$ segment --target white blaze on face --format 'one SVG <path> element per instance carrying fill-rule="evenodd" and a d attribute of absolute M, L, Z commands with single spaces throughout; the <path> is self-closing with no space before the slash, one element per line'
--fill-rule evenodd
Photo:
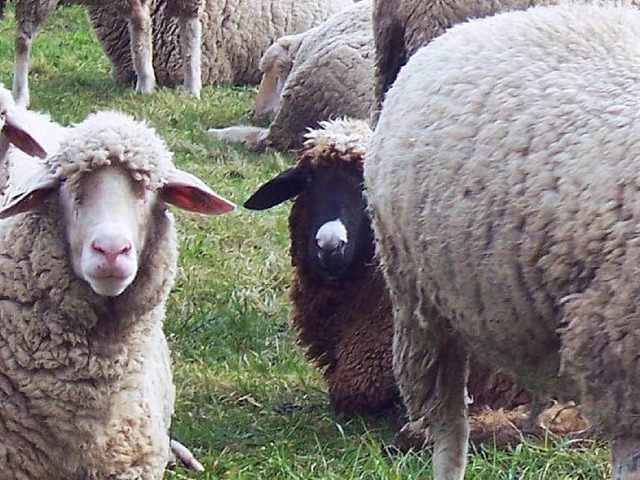
<path fill-rule="evenodd" d="M 146 240 L 149 217 L 149 193 L 136 186 L 124 169 L 113 167 L 106 167 L 86 176 L 83 183 L 81 197 L 75 196 L 65 186 L 61 193 L 61 201 L 65 214 L 67 237 L 70 247 L 72 264 L 76 275 L 88 282 L 97 294 L 105 296 L 118 296 L 134 281 L 138 268 L 138 256 Z"/>
<path fill-rule="evenodd" d="M 337 219 L 324 223 L 318 230 L 315 237 L 317 246 L 321 249 L 327 251 L 332 251 L 346 244 L 348 240 L 347 232 L 346 228 L 340 219 Z"/>

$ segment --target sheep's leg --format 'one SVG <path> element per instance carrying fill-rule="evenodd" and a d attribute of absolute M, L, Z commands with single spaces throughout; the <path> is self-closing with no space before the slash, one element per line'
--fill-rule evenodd
<path fill-rule="evenodd" d="M 241 143 L 248 149 L 255 151 L 264 151 L 267 145 L 266 140 L 269 133 L 269 129 L 251 126 L 240 125 L 223 128 L 211 128 L 207 130 L 207 134 L 215 139 Z"/>
<path fill-rule="evenodd" d="M 466 385 L 468 374 L 468 361 L 465 353 L 455 342 L 448 339 L 445 332 L 438 328 L 446 322 L 433 311 L 426 312 L 421 320 L 427 323 L 426 327 L 413 319 L 415 308 L 402 306 L 395 311 L 394 354 L 394 368 L 399 387 L 412 422 L 421 422 L 426 436 L 427 426 L 434 443 L 433 460 L 434 480 L 462 480 L 466 465 L 469 431 L 467 415 L 467 399 Z M 393 289 L 393 281 L 389 284 Z"/>
<path fill-rule="evenodd" d="M 611 450 L 612 476 L 613 480 L 640 480 L 640 440 L 632 437 L 620 437 L 611 441 Z"/>
<path fill-rule="evenodd" d="M 190 470 L 198 472 L 202 472 L 205 470 L 201 463 L 198 461 L 189 449 L 176 440 L 172 439 L 170 442 L 170 447 L 172 452 L 176 459 L 181 461 L 183 465 L 184 465 Z"/>
<path fill-rule="evenodd" d="M 184 80 L 185 89 L 191 94 L 199 98 L 202 85 L 201 74 L 201 64 L 202 60 L 201 49 L 201 23 L 199 17 L 179 17 L 181 52 L 183 62 Z"/>
<path fill-rule="evenodd" d="M 137 76 L 136 89 L 137 93 L 149 93 L 155 88 L 155 77 L 153 67 L 152 22 L 150 14 L 150 5 L 148 0 L 142 0 L 134 5 L 132 9 L 127 16 L 131 43 L 131 53 L 133 65 Z"/>
<path fill-rule="evenodd" d="M 446 345 L 440 355 L 438 367 L 436 401 L 432 403 L 429 417 L 434 444 L 433 460 L 434 480 L 463 480 L 466 465 L 469 431 L 467 412 L 467 397 L 466 386 L 468 365 L 466 356 L 453 345 Z"/>
<path fill-rule="evenodd" d="M 58 0 L 41 2 L 17 2 L 15 15 L 18 23 L 16 31 L 15 46 L 14 75 L 12 92 L 16 104 L 27 107 L 30 100 L 28 79 L 31 44 L 32 40 L 40 29 L 43 23 L 55 8 Z"/>

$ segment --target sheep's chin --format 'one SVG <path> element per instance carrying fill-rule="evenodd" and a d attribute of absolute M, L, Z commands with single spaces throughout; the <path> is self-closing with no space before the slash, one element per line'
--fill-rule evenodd
<path fill-rule="evenodd" d="M 115 297 L 123 293 L 132 282 L 136 275 L 130 275 L 130 276 L 121 278 L 117 277 L 101 278 L 97 278 L 87 277 L 86 279 L 94 292 L 100 296 Z"/>

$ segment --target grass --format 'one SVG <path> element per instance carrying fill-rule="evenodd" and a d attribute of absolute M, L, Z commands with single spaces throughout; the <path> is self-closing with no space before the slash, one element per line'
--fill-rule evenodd
<path fill-rule="evenodd" d="M 341 421 L 329 413 L 327 393 L 319 373 L 305 361 L 288 326 L 286 289 L 290 273 L 286 224 L 287 205 L 255 214 L 242 209 L 211 220 L 176 211 L 181 242 L 180 272 L 168 304 L 166 330 L 173 353 L 175 383 L 179 391 L 172 435 L 193 449 L 208 471 L 198 476 L 180 469 L 166 473 L 169 479 L 414 479 L 431 477 L 429 455 L 399 454 L 387 457 L 381 447 L 389 443 L 394 433 L 387 428 L 368 428 L 361 420 Z M 211 140 L 203 134 L 207 127 L 249 122 L 249 107 L 256 88 L 204 87 L 200 101 L 178 91 L 162 89 L 143 97 L 113 85 L 109 65 L 93 36 L 81 7 L 61 7 L 34 42 L 30 77 L 32 108 L 48 112 L 63 123 L 79 121 L 88 113 L 99 109 L 118 109 L 147 120 L 156 127 L 174 152 L 176 164 L 201 176 L 219 192 L 240 205 L 257 187 L 290 164 L 291 158 L 281 154 L 252 155 L 241 148 Z M 567 449 L 550 441 L 543 445 L 524 445 L 504 453 L 488 447 L 472 452 L 466 478 L 475 480 L 548 479 L 560 480 L 601 479 L 609 476 L 607 449 L 600 444 L 581 450 Z M 11 8 L 0 26 L 0 82 L 11 85 L 14 23 Z"/>

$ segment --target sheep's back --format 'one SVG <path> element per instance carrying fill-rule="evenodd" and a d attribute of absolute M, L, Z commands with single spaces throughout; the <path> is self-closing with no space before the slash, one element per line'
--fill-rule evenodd
<path fill-rule="evenodd" d="M 368 119 L 373 99 L 373 61 L 374 53 L 371 22 L 371 0 L 364 0 L 339 13 L 308 33 L 303 40 L 283 89 L 279 108 L 271 125 L 267 143 L 271 146 L 281 149 L 297 148 L 302 145 L 306 131 L 310 128 L 316 128 L 320 121 L 343 117 Z"/>
<path fill-rule="evenodd" d="M 560 376 L 560 329 L 564 326 L 563 303 L 589 288 L 602 264 L 628 254 L 629 241 L 636 238 L 637 194 L 640 187 L 636 172 L 640 143 L 636 129 L 640 88 L 639 15 L 634 11 L 573 7 L 513 13 L 456 27 L 413 56 L 388 94 L 365 164 L 365 179 L 381 256 L 396 304 L 419 311 L 425 303 L 434 305 L 482 361 L 512 370 L 527 386 L 557 393 L 566 389 Z"/>

